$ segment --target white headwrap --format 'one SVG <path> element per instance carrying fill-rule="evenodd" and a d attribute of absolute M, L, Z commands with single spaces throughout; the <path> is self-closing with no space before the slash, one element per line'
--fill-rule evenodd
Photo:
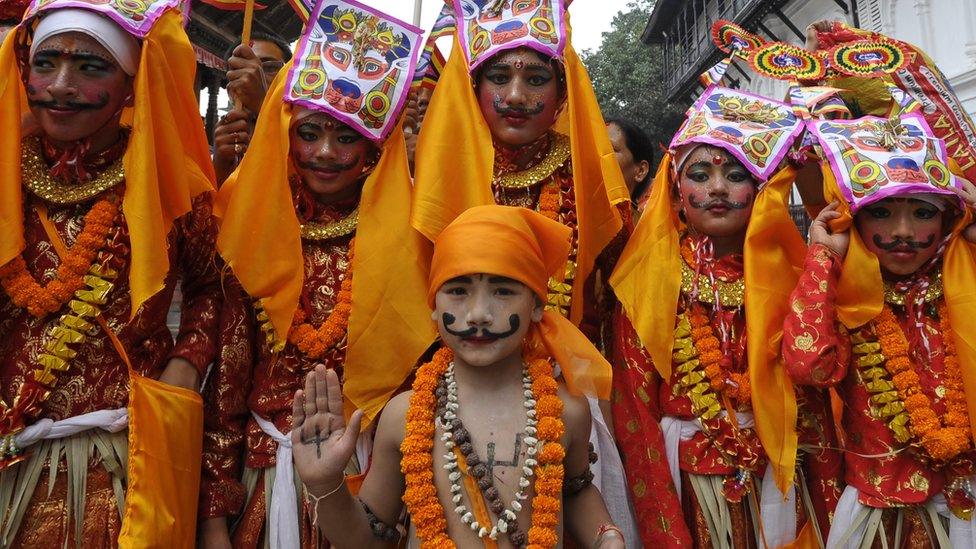
<path fill-rule="evenodd" d="M 71 8 L 53 10 L 39 20 L 30 48 L 30 57 L 33 58 L 36 50 L 47 38 L 69 32 L 79 32 L 92 37 L 107 50 L 108 50 L 126 74 L 133 76 L 138 68 L 141 50 L 139 40 L 109 19 L 90 10 Z"/>

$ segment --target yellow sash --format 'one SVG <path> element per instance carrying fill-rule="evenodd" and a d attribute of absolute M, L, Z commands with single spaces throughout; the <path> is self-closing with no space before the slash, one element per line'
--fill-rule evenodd
<path fill-rule="evenodd" d="M 125 499 L 122 529 L 118 541 L 119 547 L 194 547 L 202 454 L 203 409 L 201 396 L 196 392 L 173 386 L 142 376 L 133 369 L 127 353 L 114 332 L 99 314 L 96 319 L 127 366 L 130 384 L 128 411 L 128 486 Z M 62 258 L 66 256 L 66 247 L 47 215 L 46 207 L 40 205 L 35 208 L 42 225 L 56 251 Z"/>

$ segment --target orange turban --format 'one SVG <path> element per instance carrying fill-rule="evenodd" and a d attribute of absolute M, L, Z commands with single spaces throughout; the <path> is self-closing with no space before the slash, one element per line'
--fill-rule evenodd
<path fill-rule="evenodd" d="M 507 277 L 526 284 L 544 303 L 547 297 L 548 279 L 559 271 L 567 260 L 571 244 L 571 229 L 526 208 L 489 205 L 470 208 L 462 213 L 442 231 L 435 241 L 429 279 L 428 302 L 433 307 L 435 293 L 445 282 L 460 276 L 483 273 Z M 567 318 L 546 310 L 540 323 L 532 327 L 529 337 L 538 337 L 559 365 L 571 393 L 609 399 L 611 379 L 611 366 L 586 337 Z"/>

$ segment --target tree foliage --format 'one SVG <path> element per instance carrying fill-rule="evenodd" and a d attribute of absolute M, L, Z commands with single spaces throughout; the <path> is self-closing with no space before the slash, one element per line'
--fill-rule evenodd
<path fill-rule="evenodd" d="M 613 20 L 611 30 L 603 33 L 601 46 L 595 51 L 588 49 L 582 52 L 581 57 L 590 75 L 605 118 L 622 118 L 635 123 L 644 129 L 655 144 L 660 143 L 666 147 L 682 120 L 683 108 L 667 102 L 667 93 L 662 76 L 662 51 L 660 45 L 648 45 L 639 40 L 656 0 L 634 0 L 628 4 L 627 10 L 618 12 Z"/>

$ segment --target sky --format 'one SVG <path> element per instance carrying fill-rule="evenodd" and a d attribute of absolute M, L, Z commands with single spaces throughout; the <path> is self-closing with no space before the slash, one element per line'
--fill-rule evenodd
<path fill-rule="evenodd" d="M 612 19 L 620 11 L 625 9 L 630 0 L 575 0 L 570 7 L 574 33 L 573 38 L 574 47 L 579 51 L 598 48 L 601 42 L 601 33 L 610 30 Z M 408 22 L 413 22 L 414 1 L 421 1 L 422 13 L 420 26 L 426 30 L 430 29 L 443 4 L 443 0 L 362 0 L 363 2 L 384 12 Z M 438 41 L 444 51 L 447 48 Z"/>

